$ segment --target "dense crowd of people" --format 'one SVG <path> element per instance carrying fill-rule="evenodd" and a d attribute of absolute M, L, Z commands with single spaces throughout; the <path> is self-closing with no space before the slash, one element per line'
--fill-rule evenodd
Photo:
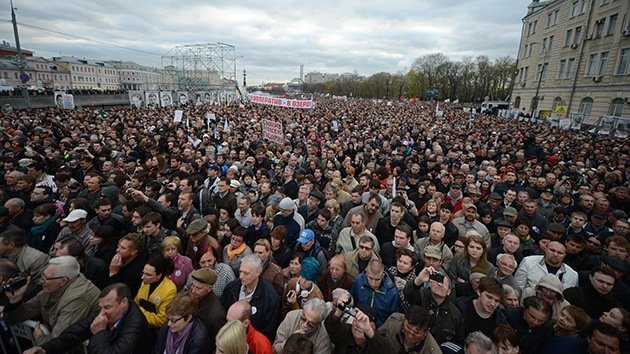
<path fill-rule="evenodd" d="M 54 108 L 2 112 L 0 160 L 0 280 L 4 347 L 17 348 L 9 328 L 26 320 L 34 320 L 33 347 L 25 353 L 244 353 L 620 353 L 629 351 L 630 318 L 629 146 L 625 140 L 558 129 L 535 123 L 471 113 L 468 106 L 445 105 L 437 115 L 434 103 L 318 98 L 315 109 L 293 109 L 243 103 L 183 107 L 183 120 L 174 123 L 174 108 L 140 109 L 128 108 L 61 110 Z M 269 141 L 261 125 L 263 118 L 283 123 L 283 142 Z"/>

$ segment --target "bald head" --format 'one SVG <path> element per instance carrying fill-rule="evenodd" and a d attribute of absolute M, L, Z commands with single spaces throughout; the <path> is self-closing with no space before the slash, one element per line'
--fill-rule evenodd
<path fill-rule="evenodd" d="M 230 306 L 227 312 L 226 317 L 227 321 L 237 320 L 243 322 L 248 321 L 251 317 L 251 305 L 246 301 L 241 300 L 236 302 Z"/>

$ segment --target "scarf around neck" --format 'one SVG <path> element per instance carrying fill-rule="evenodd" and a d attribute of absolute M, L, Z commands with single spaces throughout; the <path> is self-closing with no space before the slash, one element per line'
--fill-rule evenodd
<path fill-rule="evenodd" d="M 169 328 L 167 335 L 165 349 L 165 354 L 174 354 L 181 353 L 186 342 L 190 334 L 193 325 L 193 321 L 190 321 L 179 333 L 173 333 Z"/>
<path fill-rule="evenodd" d="M 228 245 L 227 249 L 227 254 L 228 258 L 230 261 L 235 257 L 239 255 L 244 251 L 247 246 L 244 242 L 237 248 L 232 248 L 232 245 Z"/>

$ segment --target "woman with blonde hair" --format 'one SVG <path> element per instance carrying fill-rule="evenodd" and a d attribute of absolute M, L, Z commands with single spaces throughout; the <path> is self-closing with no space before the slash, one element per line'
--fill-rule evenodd
<path fill-rule="evenodd" d="M 180 253 L 181 247 L 181 239 L 177 236 L 167 236 L 162 241 L 161 246 L 161 250 L 164 257 L 169 259 L 173 262 L 174 270 L 169 277 L 176 286 L 178 291 L 182 289 L 186 282 L 189 275 L 193 270 L 193 266 L 192 261 L 189 257 L 185 256 Z"/>
<path fill-rule="evenodd" d="M 237 320 L 233 320 L 226 323 L 219 331 L 215 339 L 216 347 L 216 354 L 248 354 L 248 348 L 245 331 L 241 322 Z"/>

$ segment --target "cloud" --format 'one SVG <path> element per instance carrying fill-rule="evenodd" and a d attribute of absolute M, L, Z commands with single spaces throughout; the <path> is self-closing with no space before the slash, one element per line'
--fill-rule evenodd
<path fill-rule="evenodd" d="M 487 55 L 491 58 L 516 55 L 521 28 L 521 19 L 526 13 L 526 5 L 517 6 L 514 1 L 490 0 L 357 1 L 353 0 L 300 2 L 283 0 L 267 1 L 209 1 L 196 0 L 76 1 L 47 0 L 45 6 L 34 0 L 16 0 L 18 22 L 36 27 L 20 26 L 21 45 L 47 58 L 61 54 L 103 60 L 132 60 L 145 65 L 162 66 L 162 56 L 177 45 L 224 42 L 236 46 L 238 78 L 247 68 L 248 84 L 275 81 L 288 81 L 299 74 L 299 65 L 304 63 L 305 71 L 336 72 L 356 72 L 366 76 L 380 71 L 399 72 L 409 68 L 414 59 L 425 54 L 440 52 L 457 61 L 467 56 Z M 12 41 L 12 30 L 9 23 L 3 22 L 0 27 L 9 38 L 3 38 Z M 38 28 L 73 35 L 67 36 L 42 30 Z M 72 36 L 94 39 L 98 42 L 79 39 Z"/>

